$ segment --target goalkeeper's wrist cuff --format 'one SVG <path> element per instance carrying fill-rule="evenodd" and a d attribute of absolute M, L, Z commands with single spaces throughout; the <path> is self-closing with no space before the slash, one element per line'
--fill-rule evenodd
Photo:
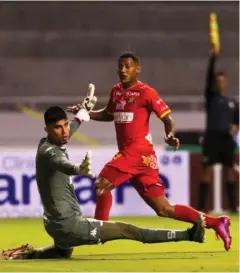
<path fill-rule="evenodd" d="M 90 117 L 86 109 L 82 109 L 80 110 L 79 110 L 75 116 L 76 120 L 77 118 L 80 122 L 84 121 L 87 122 L 90 120 Z"/>
<path fill-rule="evenodd" d="M 81 169 L 79 164 L 75 164 L 74 167 L 74 173 L 78 174 L 79 176 L 81 173 Z"/>

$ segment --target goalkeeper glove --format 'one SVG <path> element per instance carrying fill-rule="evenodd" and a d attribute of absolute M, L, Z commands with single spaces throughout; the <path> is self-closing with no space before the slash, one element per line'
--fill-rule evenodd
<path fill-rule="evenodd" d="M 94 96 L 95 91 L 95 87 L 94 84 L 89 84 L 87 95 L 84 99 L 81 105 L 85 109 L 89 112 L 93 109 L 97 102 L 97 98 L 98 97 Z"/>
<path fill-rule="evenodd" d="M 77 174 L 84 175 L 88 176 L 92 178 L 94 177 L 94 175 L 91 171 L 91 151 L 88 151 L 80 165 L 75 165 L 75 170 Z"/>

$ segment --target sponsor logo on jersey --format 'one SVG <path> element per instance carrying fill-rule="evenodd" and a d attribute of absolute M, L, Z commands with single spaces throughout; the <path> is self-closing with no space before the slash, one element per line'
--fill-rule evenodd
<path fill-rule="evenodd" d="M 132 122 L 134 117 L 134 113 L 130 112 L 114 112 L 114 121 L 117 123 L 128 123 Z"/>
<path fill-rule="evenodd" d="M 140 93 L 135 91 L 128 91 L 124 94 L 127 96 L 140 96 Z"/>
<path fill-rule="evenodd" d="M 126 101 L 124 100 L 122 101 L 118 101 L 116 104 L 116 110 L 124 110 L 125 104 L 126 106 Z"/>

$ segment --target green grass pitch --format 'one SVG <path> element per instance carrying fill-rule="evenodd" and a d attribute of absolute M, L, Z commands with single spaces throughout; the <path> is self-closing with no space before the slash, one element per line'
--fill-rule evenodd
<path fill-rule="evenodd" d="M 120 241 L 110 242 L 103 245 L 82 246 L 75 249 L 72 260 L 61 260 L 5 261 L 0 261 L 0 272 L 12 272 L 16 271 L 21 272 L 56 272 L 111 271 L 129 271 L 178 272 L 239 272 L 239 219 L 236 215 L 231 217 L 232 220 L 231 229 L 233 240 L 232 248 L 228 253 L 224 250 L 222 241 L 216 241 L 214 232 L 207 229 L 207 241 L 203 244 L 199 244 L 187 242 L 156 244 L 147 245 L 132 241 Z M 14 247 L 27 242 L 32 244 L 37 247 L 45 246 L 52 243 L 51 238 L 45 233 L 41 219 L 0 219 L 0 232 L 1 236 L 0 243 L 0 249 Z M 169 219 L 154 217 L 126 217 L 124 218 L 111 218 L 135 224 L 143 227 L 184 229 L 190 225 Z"/>

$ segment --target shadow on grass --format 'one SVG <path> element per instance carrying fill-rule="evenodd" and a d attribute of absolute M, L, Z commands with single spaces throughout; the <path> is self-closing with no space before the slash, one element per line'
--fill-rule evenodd
<path fill-rule="evenodd" d="M 96 254 L 86 255 L 80 256 L 82 255 L 76 255 L 69 259 L 57 259 L 35 260 L 21 260 L 9 261 L 5 261 L 6 263 L 10 263 L 14 262 L 15 263 L 19 262 L 24 263 L 39 262 L 57 262 L 55 261 L 62 263 L 72 261 L 70 262 L 89 261 L 129 261 L 140 260 L 138 261 L 145 260 L 171 260 L 182 259 L 186 260 L 193 259 L 203 259 L 203 255 L 206 260 L 206 253 L 210 259 L 217 254 L 221 254 L 226 251 L 219 251 L 209 252 L 205 251 L 197 252 L 183 252 L 171 251 L 169 252 L 163 252 L 155 253 L 157 252 L 134 253 L 125 253 L 103 254 Z"/>

